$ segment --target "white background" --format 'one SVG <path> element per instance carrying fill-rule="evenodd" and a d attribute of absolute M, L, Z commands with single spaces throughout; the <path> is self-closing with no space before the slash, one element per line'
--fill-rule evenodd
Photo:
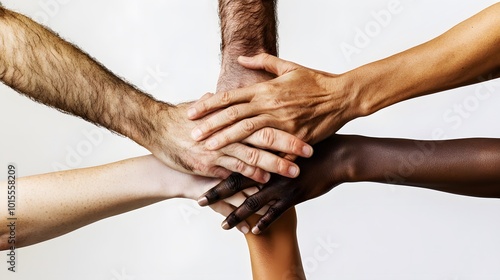
<path fill-rule="evenodd" d="M 323 197 L 299 206 L 299 240 L 306 271 L 310 279 L 382 279 L 386 280 L 415 279 L 435 280 L 500 279 L 500 200 L 470 198 L 407 187 L 399 187 L 369 183 L 356 183 L 338 187 Z M 99 222 L 52 241 L 19 250 L 19 273 L 7 273 L 6 256 L 0 254 L 0 279 L 83 279 L 106 280 L 186 279 L 251 279 L 249 257 L 243 237 L 236 232 L 225 232 L 218 227 L 223 218 L 207 209 L 200 209 L 192 201 L 172 200 Z M 125 0 L 54 0 L 24 1 L 1 1 L 7 7 L 33 17 L 92 55 L 113 71 L 156 97 L 173 103 L 196 99 L 206 92 L 214 90 L 219 69 L 219 34 L 216 0 L 181 1 Z M 387 56 L 429 40 L 495 2 L 490 0 L 458 1 L 400 0 L 400 12 L 393 15 L 386 26 L 374 25 L 373 13 L 386 9 L 391 0 L 309 1 L 287 0 L 279 4 L 281 57 L 318 69 L 339 73 Z M 98 165 L 149 153 L 129 140 L 113 135 L 81 120 L 37 104 L 2 85 L 0 89 L 0 167 L 14 161 L 23 176 L 54 171 L 54 165 L 72 168 Z M 443 131 L 446 138 L 481 137 L 500 137 L 497 121 L 500 116 L 500 81 L 491 81 L 488 86 L 476 85 L 402 103 L 346 125 L 340 132 L 376 136 L 430 139 L 436 129 Z M 77 161 L 67 161 L 68 155 L 86 140 L 84 131 L 103 134 L 104 140 Z M 372 37 L 357 53 L 349 57 L 342 53 L 341 44 L 355 45 L 356 29 L 370 28 Z M 461 104 L 469 107 L 467 118 L 449 111 Z M 320 240 L 336 243 L 333 250 L 323 250 Z M 158 69 L 169 74 L 153 79 L 151 73 Z M 479 100 L 475 92 L 489 93 L 488 98 Z M 453 122 L 444 118 L 446 114 L 455 118 Z M 5 199 L 0 199 L 0 206 L 3 212 Z"/>

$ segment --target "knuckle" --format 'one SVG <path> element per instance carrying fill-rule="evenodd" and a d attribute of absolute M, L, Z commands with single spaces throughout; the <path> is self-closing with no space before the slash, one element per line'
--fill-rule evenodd
<path fill-rule="evenodd" d="M 239 174 L 232 174 L 225 182 L 224 187 L 230 191 L 232 192 L 236 192 L 242 189 L 243 176 Z"/>
<path fill-rule="evenodd" d="M 239 218 L 235 213 L 231 213 L 226 219 L 226 221 L 231 228 L 235 226 L 240 223 L 242 219 Z"/>
<path fill-rule="evenodd" d="M 238 160 L 235 167 L 236 171 L 240 173 L 244 173 L 245 170 L 247 165 L 243 162 L 239 160 Z"/>
<path fill-rule="evenodd" d="M 273 129 L 269 128 L 264 128 L 266 129 L 261 130 L 261 139 L 263 144 L 269 147 L 273 146 L 275 142 L 276 139 L 275 134 Z"/>
<path fill-rule="evenodd" d="M 272 207 L 269 208 L 267 214 L 265 218 L 261 219 L 261 225 L 265 227 L 266 228 L 276 219 L 280 216 L 282 211 L 280 208 L 272 206 Z"/>
<path fill-rule="evenodd" d="M 231 107 L 226 110 L 226 116 L 229 120 L 234 121 L 238 118 L 239 114 L 239 112 L 237 108 L 235 107 Z"/>
<path fill-rule="evenodd" d="M 210 203 L 211 201 L 212 203 L 220 200 L 221 198 L 220 194 L 217 188 L 211 188 L 206 194 L 206 196 Z"/>
<path fill-rule="evenodd" d="M 204 102 L 200 102 L 197 106 L 197 108 L 196 108 L 198 112 L 204 112 L 208 111 L 208 105 L 206 101 L 202 101 Z"/>
<path fill-rule="evenodd" d="M 247 148 L 245 159 L 247 163 L 253 166 L 256 166 L 259 161 L 259 151 L 256 149 L 251 148 Z"/>
<path fill-rule="evenodd" d="M 250 132 L 254 131 L 256 126 L 254 122 L 251 120 L 245 120 L 244 122 L 243 120 L 242 126 L 242 130 L 245 132 Z"/>
<path fill-rule="evenodd" d="M 223 92 L 220 98 L 220 103 L 223 105 L 228 105 L 231 101 L 231 97 L 230 92 L 226 91 L 224 92 Z"/>
<path fill-rule="evenodd" d="M 252 196 L 247 199 L 244 204 L 245 209 L 252 212 L 258 211 L 261 207 L 261 202 L 262 202 L 258 197 Z"/>
<path fill-rule="evenodd" d="M 278 173 L 281 174 L 287 174 L 288 172 L 288 165 L 284 159 L 277 157 L 276 160 L 276 164 Z"/>
<path fill-rule="evenodd" d="M 299 144 L 300 144 L 297 138 L 293 137 L 290 137 L 289 141 L 288 142 L 289 147 L 288 147 L 290 151 L 295 151 L 295 152 L 300 150 Z"/>

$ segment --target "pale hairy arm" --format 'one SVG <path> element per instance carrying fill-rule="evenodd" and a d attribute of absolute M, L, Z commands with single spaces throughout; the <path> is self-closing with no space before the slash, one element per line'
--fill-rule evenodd
<path fill-rule="evenodd" d="M 231 171 L 240 173 L 260 182 L 265 182 L 266 174 L 263 170 L 273 172 L 277 171 L 276 166 L 261 160 L 252 165 L 247 155 L 262 154 L 261 150 L 253 149 L 247 145 L 236 143 L 228 148 L 215 151 L 206 149 L 203 144 L 190 139 L 191 126 L 195 126 L 195 122 L 188 122 L 186 117 L 187 105 L 174 106 L 157 100 L 118 77 L 76 46 L 60 38 L 57 34 L 33 21 L 27 17 L 0 7 L 0 78 L 2 82 L 32 99 L 70 114 L 74 115 L 128 137 L 149 150 L 159 159 L 174 169 L 187 173 L 216 177 L 227 177 Z M 262 142 L 263 134 L 257 134 L 245 142 L 257 146 Z M 264 155 L 259 158 L 267 159 L 271 155 Z"/>
<path fill-rule="evenodd" d="M 2 82 L 32 99 L 70 114 L 81 117 L 86 120 L 127 136 L 144 146 L 149 147 L 155 144 L 154 133 L 160 110 L 169 110 L 169 105 L 155 100 L 150 96 L 140 91 L 116 76 L 88 55 L 72 44 L 61 39 L 58 35 L 21 14 L 10 11 L 4 8 L 0 8 L 0 38 L 1 42 L 0 59 L 0 78 Z"/>

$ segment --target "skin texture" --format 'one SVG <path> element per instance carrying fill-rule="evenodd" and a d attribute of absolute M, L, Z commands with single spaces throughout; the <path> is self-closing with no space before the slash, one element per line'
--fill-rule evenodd
<path fill-rule="evenodd" d="M 16 214 L 18 221 L 16 231 L 16 247 L 20 248 L 42 242 L 63 235 L 94 222 L 172 198 L 182 198 L 195 199 L 203 192 L 214 186 L 219 180 L 185 174 L 169 168 L 153 156 L 149 155 L 130 159 L 101 166 L 33 176 L 17 179 L 17 191 L 22 194 L 17 197 L 18 208 Z M 0 232 L 0 250 L 5 250 L 9 248 L 7 227 L 1 227 Z M 214 210 L 226 216 L 235 208 L 230 204 L 223 202 L 215 205 Z M 236 205 L 242 202 L 246 196 L 240 194 L 230 199 Z M 3 210 L 1 219 L 7 220 L 7 213 Z M 6 182 L 1 182 L 2 190 L 6 192 Z M 249 228 L 248 224 L 244 222 L 239 226 Z"/>
<path fill-rule="evenodd" d="M 19 248 L 37 244 L 63 235 L 95 222 L 173 198 L 182 198 L 195 199 L 203 192 L 217 184 L 219 180 L 185 174 L 169 168 L 153 156 L 149 155 L 95 167 L 38 175 L 17 179 L 17 192 L 23 194 L 17 197 L 16 224 L 16 237 L 15 244 L 9 242 L 9 234 L 7 226 L 0 228 L 0 251 L 8 250 L 14 245 Z M 264 234 L 257 236 L 247 233 L 246 238 L 251 256 L 254 279 L 282 279 L 281 275 L 301 276 L 304 280 L 296 233 L 297 222 L 294 209 L 291 209 Z M 245 193 L 239 193 L 226 201 L 217 203 L 212 209 L 226 216 L 247 197 L 253 194 L 255 190 Z M 261 216 L 254 216 L 248 219 L 253 225 Z M 240 226 L 246 228 L 245 233 L 251 227 L 244 221 Z M 1 189 L 5 190 L 6 182 L 0 182 Z M 5 210 L 0 218 L 7 221 Z"/>
<path fill-rule="evenodd" d="M 91 122 L 128 137 L 149 150 L 159 159 L 172 168 L 186 173 L 225 178 L 232 172 L 241 173 L 259 182 L 266 182 L 269 177 L 265 166 L 271 167 L 267 171 L 289 176 L 288 169 L 278 170 L 276 162 L 281 160 L 275 155 L 239 143 L 222 150 L 208 150 L 203 142 L 198 142 L 191 139 L 190 132 L 197 123 L 186 120 L 188 105 L 184 104 L 174 106 L 154 99 L 116 76 L 74 45 L 63 40 L 56 34 L 24 16 L 0 7 L 0 78 L 3 83 L 34 100 Z M 295 146 L 278 146 L 291 141 L 297 143 L 302 141 L 283 132 L 279 134 L 288 140 L 270 144 L 269 139 L 261 138 L 267 134 L 261 131 L 243 141 L 256 147 L 270 145 L 293 154 L 297 153 Z M 308 144 L 301 143 L 298 155 L 303 155 L 302 148 Z M 253 161 L 256 165 L 247 164 Z"/>
<path fill-rule="evenodd" d="M 266 81 L 272 78 L 269 74 L 263 71 L 247 69 L 239 66 L 235 59 L 238 55 L 245 54 L 253 55 L 262 52 L 276 53 L 277 48 L 276 41 L 275 1 L 241 1 L 219 0 L 220 10 L 222 42 L 222 65 L 217 88 L 218 92 L 248 86 L 253 84 Z M 305 279 L 300 256 L 296 234 L 297 220 L 294 208 L 290 209 L 263 235 L 258 236 L 251 234 L 245 234 L 251 258 L 252 272 L 254 280 L 285 279 Z M 274 141 L 282 141 L 285 139 L 278 134 L 276 130 L 267 130 Z M 245 220 L 252 226 L 259 220 L 260 216 L 254 215 Z M 254 184 L 250 189 L 251 193 L 245 193 L 246 197 L 258 191 Z M 256 214 L 263 215 L 269 206 L 266 206 Z M 234 205 L 241 205 L 236 201 L 228 200 Z M 242 22 L 249 23 L 242 26 Z"/>
<path fill-rule="evenodd" d="M 228 229 L 270 202 L 275 202 L 252 230 L 254 234 L 259 234 L 288 209 L 297 204 L 321 196 L 340 184 L 347 182 L 361 182 L 365 181 L 401 185 L 407 185 L 457 194 L 477 197 L 500 198 L 500 175 L 498 168 L 500 161 L 500 139 L 466 139 L 439 141 L 423 141 L 403 139 L 375 138 L 359 136 L 336 135 L 315 146 L 316 153 L 311 159 L 300 159 L 296 162 L 301 166 L 302 172 L 298 178 L 290 179 L 276 176 L 267 184 L 261 187 L 261 191 L 249 198 L 223 222 L 224 228 Z M 255 184 L 235 174 L 205 194 L 207 204 L 214 202 Z"/>
<path fill-rule="evenodd" d="M 253 280 L 263 280 L 274 279 L 278 280 L 287 279 L 302 280 L 306 279 L 302 264 L 296 235 L 297 219 L 295 209 L 292 208 L 287 211 L 264 233 L 260 235 L 249 234 L 245 235 L 248 245 L 250 253 L 252 268 Z M 260 216 L 253 216 L 246 219 L 252 226 L 259 220 Z"/>
<path fill-rule="evenodd" d="M 194 113 L 189 118 L 197 119 L 217 110 L 223 110 L 211 116 L 195 128 L 201 132 L 197 140 L 208 140 L 218 144 L 209 148 L 216 149 L 245 138 L 254 131 L 263 127 L 270 127 L 279 129 L 299 137 L 310 144 L 315 144 L 332 135 L 345 124 L 355 118 L 369 115 L 383 108 L 405 100 L 498 77 L 500 73 L 500 32 L 498 32 L 500 7 L 500 2 L 484 10 L 456 26 L 444 34 L 426 43 L 382 60 L 361 67 L 341 75 L 335 75 L 307 68 L 263 53 L 253 57 L 241 57 L 238 61 L 242 66 L 252 69 L 262 69 L 279 77 L 271 81 L 243 89 L 226 92 L 220 92 L 208 99 L 196 102 L 190 110 Z"/>

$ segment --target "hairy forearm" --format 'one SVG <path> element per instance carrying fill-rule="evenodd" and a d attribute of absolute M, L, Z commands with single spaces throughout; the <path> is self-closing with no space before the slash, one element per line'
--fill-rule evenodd
<path fill-rule="evenodd" d="M 303 269 L 296 234 L 297 221 L 296 216 L 295 209 L 293 208 L 288 211 L 275 223 L 265 232 L 259 235 L 247 234 L 246 236 L 251 258 L 253 277 L 254 280 L 263 279 L 305 279 L 305 275 Z M 248 220 L 252 226 L 257 222 L 260 217 L 256 215 L 249 218 Z"/>
<path fill-rule="evenodd" d="M 412 98 L 482 81 L 498 77 L 500 73 L 500 33 L 498 29 L 500 22 L 500 4 L 495 4 L 456 26 L 444 34 L 424 44 L 382 60 L 364 66 L 347 73 L 348 80 L 355 81 L 351 84 L 353 92 L 358 96 L 362 115 L 368 115 L 390 105 Z"/>
<path fill-rule="evenodd" d="M 224 91 L 246 86 L 263 81 L 260 77 L 264 77 L 266 81 L 274 77 L 265 71 L 260 71 L 250 70 L 243 67 L 236 61 L 239 56 L 249 56 L 261 53 L 269 53 L 277 56 L 277 35 L 276 0 L 245 0 L 241 1 L 219 0 L 219 11 L 222 41 L 221 40 L 222 61 L 221 72 L 217 87 L 217 91 Z"/>
<path fill-rule="evenodd" d="M 344 136 L 342 143 L 348 147 L 346 154 L 348 158 L 354 159 L 351 163 L 350 181 L 365 181 L 414 186 L 470 196 L 500 198 L 500 173 L 497 168 L 500 164 L 500 139 L 468 139 L 437 141 L 423 141 L 400 139 L 371 138 L 358 136 Z"/>
<path fill-rule="evenodd" d="M 0 54 L 0 78 L 5 84 L 37 101 L 102 126 L 131 138 L 140 144 L 147 147 L 151 145 L 155 119 L 159 111 L 169 106 L 162 104 L 117 77 L 108 70 L 75 46 L 61 39 L 58 35 L 20 14 L 0 7 L 0 39 L 2 43 Z"/>
<path fill-rule="evenodd" d="M 221 24 L 221 29 L 222 39 L 221 48 L 224 55 L 244 55 L 249 56 L 258 54 L 263 52 L 277 55 L 277 21 L 275 12 L 276 0 L 244 0 L 240 1 L 224 0 L 219 0 L 219 12 Z"/>
<path fill-rule="evenodd" d="M 33 176 L 20 179 L 17 184 L 20 195 L 17 202 L 18 208 L 16 214 L 18 221 L 16 247 L 24 247 L 57 237 L 97 221 L 149 205 L 166 199 L 185 196 L 185 190 L 193 185 L 200 188 L 195 197 L 214 184 L 213 180 L 206 180 L 172 170 L 152 156 L 145 156 L 96 167 Z M 0 250 L 6 249 L 7 243 L 7 228 L 0 228 Z"/>
<path fill-rule="evenodd" d="M 224 91 L 251 85 L 272 79 L 274 77 L 266 72 L 253 70 L 242 67 L 237 61 L 239 55 L 249 56 L 261 53 L 267 53 L 277 55 L 277 21 L 275 11 L 276 0 L 247 0 L 241 1 L 219 0 L 222 41 L 221 47 L 222 55 L 222 66 L 217 91 Z M 250 251 L 253 279 L 305 279 L 300 256 L 296 233 L 297 222 L 294 208 L 282 216 L 278 222 L 268 231 L 263 235 L 245 234 Z M 260 216 L 255 215 L 247 219 L 251 226 L 255 225 Z"/>

